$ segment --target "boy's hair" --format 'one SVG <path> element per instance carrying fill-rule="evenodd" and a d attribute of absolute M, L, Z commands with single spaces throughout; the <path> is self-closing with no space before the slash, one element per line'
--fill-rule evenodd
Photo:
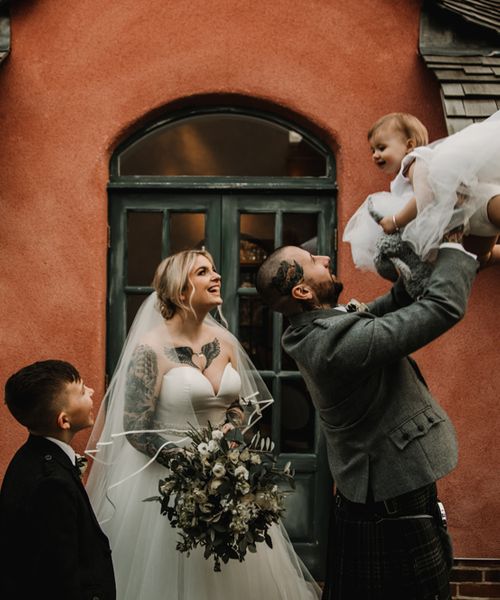
<path fill-rule="evenodd" d="M 386 115 L 377 120 L 372 126 L 368 132 L 368 141 L 372 138 L 376 131 L 383 126 L 391 125 L 404 136 L 405 140 L 410 139 L 414 141 L 416 147 L 421 146 L 426 146 L 429 142 L 429 138 L 427 129 L 419 119 L 413 115 L 406 113 L 395 112 Z"/>
<path fill-rule="evenodd" d="M 5 402 L 10 412 L 19 423 L 32 430 L 49 431 L 54 428 L 54 417 L 60 408 L 57 398 L 67 384 L 80 381 L 81 377 L 76 368 L 68 362 L 57 360 L 47 360 L 33 363 L 27 366 L 10 376 L 5 385 Z"/>

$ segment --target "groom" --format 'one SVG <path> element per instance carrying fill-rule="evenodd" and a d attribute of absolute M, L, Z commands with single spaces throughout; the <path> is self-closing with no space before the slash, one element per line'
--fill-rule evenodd
<path fill-rule="evenodd" d="M 330 257 L 313 255 L 301 248 L 289 246 L 278 249 L 261 265 L 257 277 L 257 288 L 263 299 L 272 309 L 287 316 L 290 323 L 281 340 L 285 351 L 296 361 L 318 411 L 327 443 L 329 463 L 337 487 L 324 594 L 325 600 L 421 600 L 450 598 L 449 574 L 452 558 L 445 520 L 438 502 L 435 481 L 454 469 L 457 459 L 457 447 L 454 429 L 446 413 L 432 396 L 416 364 L 409 355 L 447 331 L 463 317 L 478 263 L 459 243 L 446 243 L 441 246 L 427 289 L 418 300 L 412 301 L 399 280 L 387 295 L 377 298 L 362 311 L 336 304 L 343 286 L 330 271 Z M 450 241 L 461 241 L 461 234 L 449 234 Z"/>

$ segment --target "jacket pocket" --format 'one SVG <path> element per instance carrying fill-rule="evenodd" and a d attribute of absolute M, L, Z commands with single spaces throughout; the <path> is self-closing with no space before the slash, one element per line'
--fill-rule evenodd
<path fill-rule="evenodd" d="M 432 427 L 446 419 L 437 413 L 432 407 L 428 407 L 408 419 L 389 433 L 389 437 L 400 450 L 403 450 L 409 443 L 418 438 L 425 436 Z"/>

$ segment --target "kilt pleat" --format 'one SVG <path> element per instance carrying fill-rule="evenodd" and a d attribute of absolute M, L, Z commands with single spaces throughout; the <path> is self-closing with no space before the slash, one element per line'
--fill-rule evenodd
<path fill-rule="evenodd" d="M 451 564 L 447 542 L 448 536 L 438 519 L 434 517 L 436 505 L 435 485 L 415 491 L 415 502 L 410 502 L 405 514 L 389 518 L 370 518 L 354 516 L 346 510 L 333 505 L 333 525 L 330 529 L 330 548 L 323 600 L 450 600 L 449 569 Z"/>

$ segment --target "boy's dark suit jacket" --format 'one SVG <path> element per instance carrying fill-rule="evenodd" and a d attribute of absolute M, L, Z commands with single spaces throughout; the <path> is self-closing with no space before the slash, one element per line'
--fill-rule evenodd
<path fill-rule="evenodd" d="M 0 545 L 2 552 L 0 563 L 0 597 L 4 600 L 20 600 L 40 598 L 67 600 L 114 600 L 116 596 L 111 554 L 108 540 L 98 524 L 77 471 L 64 451 L 54 443 L 42 437 L 30 435 L 26 443 L 19 449 L 7 469 L 0 494 Z"/>

